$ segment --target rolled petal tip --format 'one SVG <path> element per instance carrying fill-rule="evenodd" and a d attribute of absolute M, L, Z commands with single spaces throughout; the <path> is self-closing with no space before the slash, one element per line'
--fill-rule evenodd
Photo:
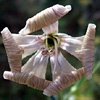
<path fill-rule="evenodd" d="M 70 10 L 71 12 L 72 7 L 71 9 L 71 5 L 69 5 L 63 6 L 58 4 L 53 6 L 53 10 L 55 11 L 55 14 L 59 15 L 61 17 L 68 13 Z"/>
<path fill-rule="evenodd" d="M 3 76 L 4 79 L 10 79 L 8 78 L 13 76 L 12 72 L 6 71 L 4 71 Z"/>
<path fill-rule="evenodd" d="M 67 5 L 64 7 L 70 10 L 72 9 L 71 5 Z"/>
<path fill-rule="evenodd" d="M 96 27 L 96 25 L 91 23 L 87 26 L 90 28 L 91 28 L 95 29 Z"/>
<path fill-rule="evenodd" d="M 69 11 L 72 9 L 71 5 L 67 5 L 65 6 L 66 10 L 70 10 Z"/>
<path fill-rule="evenodd" d="M 9 28 L 8 30 L 8 27 L 5 27 L 1 32 L 1 34 L 3 34 L 7 32 L 8 32 Z"/>

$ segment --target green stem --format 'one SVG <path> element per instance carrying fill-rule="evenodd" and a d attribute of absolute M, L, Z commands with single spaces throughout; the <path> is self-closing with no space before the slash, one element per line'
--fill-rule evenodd
<path fill-rule="evenodd" d="M 63 100 L 63 97 L 62 92 L 63 91 L 59 92 L 58 96 L 59 94 L 59 100 Z"/>

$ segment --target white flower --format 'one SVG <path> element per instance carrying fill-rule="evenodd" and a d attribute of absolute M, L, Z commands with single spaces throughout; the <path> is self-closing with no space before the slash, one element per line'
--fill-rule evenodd
<path fill-rule="evenodd" d="M 88 79 L 90 79 L 92 74 L 93 64 L 94 59 L 93 55 L 94 49 L 94 43 L 95 27 L 97 27 L 93 24 L 89 24 L 87 32 L 85 36 L 77 37 L 72 37 L 66 34 L 58 32 L 58 22 L 57 20 L 59 19 L 71 10 L 71 6 L 66 6 L 56 5 L 52 7 L 45 10 L 33 17 L 27 20 L 25 27 L 18 33 L 20 34 L 11 34 L 7 27 L 1 32 L 3 37 L 4 44 L 6 49 L 10 66 L 12 72 L 4 72 L 4 78 L 7 79 L 17 82 L 21 84 L 25 84 L 33 88 L 43 90 L 45 89 L 44 94 L 48 95 L 49 96 L 53 94 L 53 93 L 50 88 L 56 87 L 53 89 L 57 89 L 58 90 L 54 92 L 54 94 L 68 86 L 62 87 L 63 82 L 61 85 L 62 79 L 65 85 L 66 84 L 67 84 L 62 77 L 64 76 L 62 75 L 70 76 L 69 74 L 73 75 L 71 77 L 75 77 L 76 79 L 75 82 L 70 78 L 71 82 L 73 82 L 69 85 L 71 85 L 77 81 L 83 77 L 85 76 L 85 72 L 86 71 Z M 80 60 L 85 68 L 85 70 L 85 71 L 83 71 L 84 69 L 78 70 L 71 65 L 64 57 L 61 52 L 60 49 L 62 49 L 66 51 Z M 52 70 L 53 80 L 55 82 L 51 83 L 50 81 L 45 80 L 45 76 L 47 67 L 48 60 L 50 57 L 51 66 Z M 32 53 L 36 53 L 27 61 L 27 63 L 21 67 L 21 58 L 23 59 L 28 56 L 34 54 Z M 43 35 L 26 35 L 37 30 L 42 28 L 43 32 Z M 59 85 L 63 88 L 58 89 Z M 82 72 L 83 73 L 76 74 L 80 72 Z M 77 79 L 78 74 L 80 78 L 78 77 Z"/>

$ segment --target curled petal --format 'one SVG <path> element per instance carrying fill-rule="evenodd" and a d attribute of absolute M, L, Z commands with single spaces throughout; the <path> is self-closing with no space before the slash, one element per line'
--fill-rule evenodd
<path fill-rule="evenodd" d="M 52 7 L 48 8 L 43 11 L 39 13 L 35 16 L 31 18 L 28 19 L 25 26 L 19 33 L 23 35 L 25 35 L 36 31 L 43 28 L 44 27 L 49 26 L 49 25 L 54 23 L 60 19 L 60 18 L 66 14 L 71 10 L 71 6 L 70 5 L 63 7 L 65 6 L 59 5 L 55 5 Z"/>
<path fill-rule="evenodd" d="M 55 56 L 51 56 L 50 59 L 52 69 L 53 79 L 55 79 L 63 73 L 68 73 L 72 71 L 76 70 L 63 56 L 61 53 L 59 53 L 57 59 L 57 61 L 54 60 L 56 59 Z"/>
<path fill-rule="evenodd" d="M 66 88 L 70 86 L 78 81 L 85 76 L 85 72 L 84 68 L 80 68 L 80 69 L 73 71 L 72 71 L 69 73 L 62 74 L 62 75 L 57 77 L 49 86 L 45 89 L 43 94 L 48 95 L 46 96 L 51 96 Z"/>
<path fill-rule="evenodd" d="M 42 90 L 44 90 L 51 82 L 44 79 L 42 79 L 38 77 L 37 77 L 32 73 L 22 72 L 24 73 L 14 73 L 7 71 L 5 71 L 3 75 L 4 79 L 10 80 L 16 82 L 20 84 L 23 84 L 35 89 Z"/>
<path fill-rule="evenodd" d="M 42 56 L 42 52 L 39 52 L 37 53 L 31 57 L 27 63 L 22 67 L 22 72 L 33 72 L 35 76 L 45 79 L 46 70 L 48 61 L 48 57 L 43 55 Z"/>
<path fill-rule="evenodd" d="M 8 57 L 8 61 L 10 65 L 11 71 L 14 72 L 21 72 L 21 68 L 22 62 L 21 64 L 22 60 L 22 50 L 21 49 L 17 44 L 13 38 L 13 35 L 12 37 L 11 33 L 8 28 L 3 28 L 5 29 L 1 32 L 3 39 L 4 45 L 6 49 L 6 52 Z"/>
<path fill-rule="evenodd" d="M 44 33 L 49 34 L 54 33 L 58 33 L 58 21 L 56 22 L 55 23 L 41 29 L 44 31 Z"/>
<path fill-rule="evenodd" d="M 84 40 L 82 46 L 81 50 L 78 51 L 79 55 L 78 55 L 80 59 L 82 61 L 82 65 L 86 68 L 85 69 L 87 75 L 87 79 L 91 79 L 92 77 L 93 68 L 94 62 L 94 49 L 95 35 L 95 31 L 96 25 L 92 24 L 89 24 L 87 30 Z"/>

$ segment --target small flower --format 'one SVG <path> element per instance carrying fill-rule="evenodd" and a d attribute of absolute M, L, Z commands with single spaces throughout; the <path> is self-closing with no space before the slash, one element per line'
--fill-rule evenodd
<path fill-rule="evenodd" d="M 88 27 L 87 31 L 85 36 L 77 37 L 72 37 L 66 34 L 62 33 L 58 33 L 58 20 L 67 13 L 71 10 L 71 6 L 66 6 L 56 5 L 54 6 L 49 8 L 41 12 L 35 16 L 27 20 L 25 27 L 18 33 L 20 34 L 11 34 L 11 32 L 6 28 L 1 32 L 2 34 L 3 39 L 7 54 L 9 63 L 10 64 L 11 72 L 4 71 L 4 78 L 7 79 L 20 83 L 20 84 L 24 84 L 36 89 L 43 90 L 45 95 L 50 96 L 69 86 L 73 84 L 79 80 L 87 74 L 87 78 L 90 79 L 92 76 L 93 67 L 94 59 L 94 46 L 95 30 L 96 26 L 93 24 L 89 24 Z M 66 51 L 77 58 L 81 61 L 84 68 L 77 69 L 72 66 L 64 57 L 62 54 L 60 49 L 62 49 Z M 48 61 L 49 57 L 50 58 L 53 80 L 52 82 L 45 79 L 46 70 Z M 44 32 L 43 35 L 26 35 L 40 29 L 42 28 L 43 32 Z M 27 62 L 27 63 L 22 66 L 21 61 L 26 57 L 33 54 L 34 53 L 35 53 Z"/>
<path fill-rule="evenodd" d="M 45 78 L 46 69 L 49 55 L 48 54 L 48 50 L 46 50 L 44 44 L 46 44 L 46 38 L 47 38 L 44 34 L 43 36 L 27 35 L 28 34 L 35 31 L 40 29 L 44 27 L 54 23 L 66 14 L 71 10 L 71 6 L 70 5 L 64 6 L 66 7 L 59 5 L 55 5 L 52 7 L 48 8 L 45 10 L 39 13 L 35 16 L 31 18 L 28 19 L 26 23 L 26 25 L 19 33 L 21 34 L 11 34 L 11 33 L 8 28 L 4 28 L 2 32 L 1 32 L 3 39 L 3 40 L 6 50 L 8 58 L 8 60 L 11 70 L 11 72 L 4 71 L 4 78 L 7 79 L 17 82 L 21 84 L 24 84 L 36 89 L 43 90 L 50 84 L 50 81 L 46 81 Z M 29 55 L 33 54 L 35 52 L 37 53 L 31 58 L 29 60 L 23 67 L 22 65 L 22 59 L 23 59 Z M 52 53 L 52 49 L 50 52 Z M 22 36 L 25 35 L 27 36 Z M 27 65 L 28 63 L 28 67 Z"/>

